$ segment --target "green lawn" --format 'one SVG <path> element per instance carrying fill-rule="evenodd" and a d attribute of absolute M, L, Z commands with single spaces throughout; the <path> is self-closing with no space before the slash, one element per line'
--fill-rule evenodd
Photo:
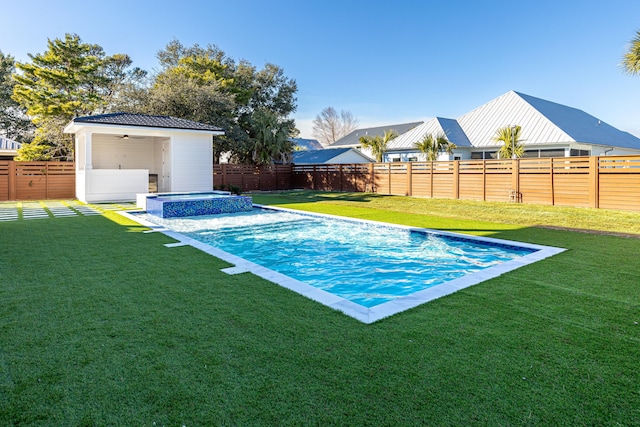
<path fill-rule="evenodd" d="M 640 239 L 537 227 L 533 225 L 640 233 L 640 214 L 606 211 L 375 196 L 302 192 L 254 196 L 255 202 L 564 247 L 569 251 L 370 325 L 365 324 L 250 274 L 228 276 L 218 270 L 229 265 L 190 247 L 167 248 L 168 236 L 149 232 L 111 212 L 96 216 L 0 222 L 0 425 L 74 426 L 79 425 L 171 426 L 248 425 L 368 425 L 373 426 L 438 425 L 518 426 L 523 425 L 640 425 Z"/>

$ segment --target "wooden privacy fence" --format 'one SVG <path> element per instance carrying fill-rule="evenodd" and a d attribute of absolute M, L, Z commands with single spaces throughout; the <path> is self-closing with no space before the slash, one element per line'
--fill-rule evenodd
<path fill-rule="evenodd" d="M 22 200 L 75 198 L 75 164 L 71 162 L 26 162 L 0 161 L 0 200 Z"/>
<path fill-rule="evenodd" d="M 215 164 L 213 168 L 213 182 L 214 188 L 223 188 L 227 189 L 229 185 L 236 186 L 243 192 L 252 191 L 265 191 L 288 190 L 292 188 L 291 185 L 292 165 L 256 166 L 250 165 L 228 164 Z"/>
<path fill-rule="evenodd" d="M 369 192 L 375 191 L 374 184 L 374 164 L 323 164 L 321 165 L 293 165 L 291 183 L 292 188 L 299 188 L 326 191 Z"/>
<path fill-rule="evenodd" d="M 268 191 L 298 189 L 357 192 L 375 192 L 380 194 L 472 200 L 511 201 L 552 205 L 601 208 L 640 211 L 640 156 L 584 157 L 538 158 L 510 160 L 469 160 L 426 162 L 333 165 L 279 165 L 268 167 L 224 164 L 213 166 L 214 188 L 237 186 L 243 191 Z M 24 162 L 0 161 L 0 200 L 25 200 L 75 197 L 75 170 L 73 162 Z"/>
<path fill-rule="evenodd" d="M 438 198 L 496 201 L 510 201 L 563 206 L 586 207 L 640 211 L 640 156 L 575 157 L 492 160 L 470 160 L 352 165 L 302 165 L 292 167 L 291 187 L 329 191 L 372 191 L 380 194 Z"/>

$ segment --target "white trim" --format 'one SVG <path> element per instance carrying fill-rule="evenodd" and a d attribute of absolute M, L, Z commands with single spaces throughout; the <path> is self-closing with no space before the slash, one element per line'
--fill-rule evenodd
<path fill-rule="evenodd" d="M 185 132 L 190 133 L 197 133 L 210 134 L 214 136 L 219 135 L 225 135 L 224 131 L 199 130 L 195 129 L 167 128 L 169 127 L 153 127 L 129 125 L 98 123 L 76 123 L 72 121 L 64 127 L 64 133 L 77 133 L 87 128 L 100 129 L 100 133 L 117 135 L 120 134 L 125 133 L 138 136 L 165 136 L 169 133 L 181 133 Z"/>

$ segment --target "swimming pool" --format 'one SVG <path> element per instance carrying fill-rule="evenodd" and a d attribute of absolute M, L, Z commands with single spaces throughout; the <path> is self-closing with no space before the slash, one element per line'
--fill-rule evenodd
<path fill-rule="evenodd" d="M 257 209 L 249 213 L 183 218 L 156 218 L 138 215 L 138 220 L 149 221 L 157 227 L 166 227 L 174 237 L 236 264 L 235 271 L 251 271 L 368 323 L 471 285 L 556 253 L 562 249 L 438 232 L 431 230 L 354 220 L 324 215 L 314 215 L 287 210 Z"/>

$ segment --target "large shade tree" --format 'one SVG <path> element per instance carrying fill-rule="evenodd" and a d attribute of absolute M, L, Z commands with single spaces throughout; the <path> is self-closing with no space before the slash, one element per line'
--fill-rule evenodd
<path fill-rule="evenodd" d="M 393 130 L 385 130 L 383 136 L 378 135 L 374 136 L 367 135 L 359 138 L 359 141 L 362 147 L 367 148 L 371 150 L 372 154 L 377 162 L 382 162 L 383 160 L 384 154 L 387 150 L 387 146 L 389 142 L 398 136 L 397 132 Z"/>
<path fill-rule="evenodd" d="M 15 72 L 15 61 L 13 57 L 5 54 L 0 51 L 0 135 L 15 141 L 23 143 L 29 142 L 32 138 L 33 126 L 26 114 L 26 109 L 22 107 L 12 98 L 15 82 L 12 77 Z"/>
<path fill-rule="evenodd" d="M 440 133 L 435 135 L 431 134 L 425 135 L 419 142 L 415 143 L 416 148 L 426 155 L 427 160 L 432 161 L 436 161 L 442 153 L 452 154 L 454 149 L 457 148 L 455 144 L 449 141 L 444 134 Z"/>
<path fill-rule="evenodd" d="M 289 145 L 281 143 L 281 137 L 289 138 L 296 135 L 295 122 L 289 117 L 296 109 L 296 82 L 284 76 L 284 71 L 276 65 L 267 64 L 261 71 L 246 61 L 236 62 L 213 44 L 203 48 L 197 45 L 187 47 L 174 40 L 158 53 L 161 68 L 150 89 L 146 113 L 164 114 L 211 124 L 225 129 L 225 136 L 216 137 L 214 141 L 214 155 L 216 162 L 222 153 L 228 153 L 232 161 L 243 163 L 267 163 L 284 160 L 290 156 L 278 154 Z M 265 126 L 270 127 L 265 133 Z M 272 156 L 268 161 L 266 155 Z"/>
<path fill-rule="evenodd" d="M 107 112 L 117 102 L 122 86 L 128 81 L 142 78 L 145 74 L 137 69 L 129 70 L 132 62 L 128 55 L 120 54 L 107 56 L 100 45 L 85 43 L 75 34 L 66 34 L 63 39 L 48 40 L 48 49 L 42 54 L 29 55 L 31 62 L 15 63 L 19 73 L 12 75 L 16 82 L 13 91 L 13 99 L 26 110 L 36 127 L 34 144 L 46 147 L 45 152 L 55 159 L 68 160 L 73 159 L 73 149 L 71 137 L 62 133 L 64 126 L 74 117 Z"/>
<path fill-rule="evenodd" d="M 498 152 L 500 159 L 519 158 L 524 155 L 524 146 L 521 140 L 521 126 L 505 126 L 497 130 L 493 140 L 496 142 L 501 142 L 503 143 Z"/>

